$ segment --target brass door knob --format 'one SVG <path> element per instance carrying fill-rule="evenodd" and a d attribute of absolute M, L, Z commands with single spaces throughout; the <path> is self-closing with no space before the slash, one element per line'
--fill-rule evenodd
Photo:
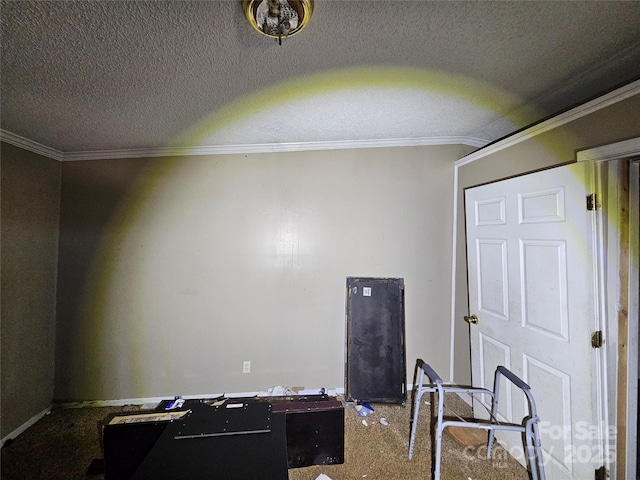
<path fill-rule="evenodd" d="M 474 314 L 475 315 L 468 316 L 464 316 L 464 320 L 469 324 L 477 324 L 478 322 L 478 317 Z"/>

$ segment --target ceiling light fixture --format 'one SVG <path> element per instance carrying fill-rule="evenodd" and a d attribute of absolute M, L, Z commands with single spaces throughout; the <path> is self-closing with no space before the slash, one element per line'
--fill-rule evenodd
<path fill-rule="evenodd" d="M 314 0 L 243 0 L 243 8 L 245 15 L 253 27 L 259 32 L 267 36 L 278 39 L 281 45 L 282 38 L 294 35 L 307 25 L 312 15 Z"/>

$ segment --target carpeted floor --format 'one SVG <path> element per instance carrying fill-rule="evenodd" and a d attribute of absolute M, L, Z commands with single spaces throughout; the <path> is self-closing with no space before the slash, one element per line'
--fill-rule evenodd
<path fill-rule="evenodd" d="M 407 459 L 411 408 L 397 405 L 374 405 L 375 413 L 365 418 L 359 416 L 352 405 L 345 405 L 345 464 L 289 469 L 289 480 L 314 480 L 323 473 L 332 480 L 376 479 L 381 480 L 427 480 L 431 478 L 431 445 L 429 405 L 421 406 L 418 435 L 413 460 Z M 1 452 L 1 480 L 104 480 L 101 441 L 101 427 L 109 414 L 138 410 L 135 406 L 56 409 L 12 441 L 6 443 Z M 527 471 L 501 448 L 496 447 L 493 460 L 486 460 L 483 454 L 487 452 L 484 447 L 474 448 L 462 446 L 446 434 L 443 443 L 442 480 L 528 479 Z M 446 400 L 452 408 L 466 415 L 470 413 L 466 404 L 458 399 Z M 379 422 L 384 418 L 388 426 Z"/>

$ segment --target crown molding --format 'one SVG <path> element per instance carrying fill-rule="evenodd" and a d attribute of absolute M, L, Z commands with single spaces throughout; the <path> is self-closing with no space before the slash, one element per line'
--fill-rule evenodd
<path fill-rule="evenodd" d="M 636 137 L 628 140 L 593 148 L 582 150 L 576 152 L 576 159 L 578 162 L 594 160 L 598 160 L 603 161 L 626 157 L 632 157 L 640 154 L 640 137 Z"/>
<path fill-rule="evenodd" d="M 455 162 L 456 167 L 462 166 L 494 153 L 535 137 L 548 131 L 556 128 L 631 97 L 640 94 L 640 79 L 626 85 L 590 101 L 573 108 L 549 119 L 533 125 L 527 128 L 469 154 Z"/>
<path fill-rule="evenodd" d="M 24 149 L 47 157 L 55 160 L 62 161 L 64 158 L 64 153 L 60 151 L 47 146 L 5 130 L 0 130 L 0 140 L 13 145 Z"/>
<path fill-rule="evenodd" d="M 185 147 L 174 147 L 110 150 L 66 152 L 59 151 L 4 130 L 0 130 L 1 140 L 27 150 L 61 161 L 101 160 L 106 159 L 140 158 L 178 156 L 187 156 L 233 154 L 287 152 L 321 150 L 377 148 L 390 147 L 423 146 L 462 144 L 474 147 L 483 147 L 488 141 L 479 138 L 460 136 L 367 140 L 312 142 L 260 144 L 230 145 L 220 145 Z"/>
<path fill-rule="evenodd" d="M 478 138 L 463 136 L 429 137 L 394 139 L 314 142 L 205 146 L 110 150 L 63 152 L 36 142 L 8 131 L 0 129 L 0 140 L 58 161 L 73 161 L 88 160 L 180 156 L 259 153 L 288 152 L 318 150 L 419 146 L 462 144 L 479 148 L 454 163 L 458 167 L 467 164 L 532 138 L 545 132 L 636 95 L 640 93 L 640 79 L 615 90 L 551 118 L 531 126 L 493 143 Z"/>

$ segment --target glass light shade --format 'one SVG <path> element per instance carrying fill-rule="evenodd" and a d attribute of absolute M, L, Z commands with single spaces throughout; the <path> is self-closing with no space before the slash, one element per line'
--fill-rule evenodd
<path fill-rule="evenodd" d="M 267 36 L 278 39 L 291 36 L 297 33 L 307 25 L 311 17 L 313 10 L 313 0 L 243 0 L 243 9 L 246 17 L 255 30 Z"/>

